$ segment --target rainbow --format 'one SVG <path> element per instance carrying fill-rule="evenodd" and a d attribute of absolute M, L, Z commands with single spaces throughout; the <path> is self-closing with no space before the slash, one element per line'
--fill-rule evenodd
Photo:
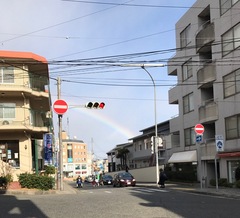
<path fill-rule="evenodd" d="M 104 124 L 104 125 L 109 127 L 117 132 L 128 139 L 133 137 L 136 136 L 136 133 L 133 132 L 128 129 L 124 126 L 121 125 L 114 120 L 107 116 L 103 113 L 102 112 L 104 111 L 92 109 L 91 109 L 71 108 L 70 110 L 74 110 L 80 112 L 80 113 L 90 117 Z"/>

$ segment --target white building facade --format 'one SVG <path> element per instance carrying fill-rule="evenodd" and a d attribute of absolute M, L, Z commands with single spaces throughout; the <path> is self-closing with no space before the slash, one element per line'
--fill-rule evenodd
<path fill-rule="evenodd" d="M 240 163 L 240 65 L 239 61 L 240 49 L 240 12 L 236 9 L 240 7 L 240 0 L 198 0 L 182 17 L 176 24 L 176 54 L 168 61 L 168 75 L 172 76 L 176 76 L 178 82 L 176 86 L 169 91 L 169 103 L 179 105 L 179 116 L 170 120 L 170 130 L 172 134 L 179 136 L 179 144 L 175 144 L 172 149 L 173 153 L 169 161 L 175 170 L 181 170 L 195 167 L 198 180 L 203 180 L 208 184 L 210 180 L 215 178 L 216 171 L 219 178 L 227 178 L 228 182 L 235 183 L 235 169 Z M 204 127 L 204 131 L 201 142 L 197 142 L 194 128 L 197 123 L 201 123 Z M 216 139 L 220 139 L 219 147 L 216 146 Z M 215 172 L 215 157 L 217 161 Z"/>

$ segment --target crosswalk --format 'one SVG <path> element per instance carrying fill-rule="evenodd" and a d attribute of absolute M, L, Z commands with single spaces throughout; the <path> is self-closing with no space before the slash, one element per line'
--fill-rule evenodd
<path fill-rule="evenodd" d="M 144 187 L 135 187 L 130 189 L 131 192 L 146 193 L 156 193 L 158 192 L 165 193 L 169 192 L 169 190 L 163 189 L 152 188 Z M 95 189 L 87 190 L 82 189 L 81 191 L 86 193 L 93 194 L 97 192 L 100 193 L 112 194 L 113 193 L 117 190 L 118 190 L 120 189 Z M 120 190 L 124 190 L 124 188 L 123 188 Z"/>
<path fill-rule="evenodd" d="M 130 191 L 137 192 L 145 192 L 149 193 L 160 192 L 164 192 L 162 193 L 166 192 L 164 193 L 169 192 L 168 190 L 164 189 L 160 189 L 146 188 L 136 188 Z"/>

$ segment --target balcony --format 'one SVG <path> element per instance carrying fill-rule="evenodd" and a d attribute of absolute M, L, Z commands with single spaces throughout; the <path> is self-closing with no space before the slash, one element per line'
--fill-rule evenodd
<path fill-rule="evenodd" d="M 214 38 L 215 36 L 214 23 L 210 23 L 210 21 L 201 26 L 196 35 L 196 45 L 197 51 L 198 53 L 203 52 L 208 52 L 210 48 L 210 43 L 212 43 L 213 42 L 215 38 Z"/>
<path fill-rule="evenodd" d="M 200 106 L 198 110 L 199 110 L 199 122 L 202 123 L 210 123 L 218 119 L 218 106 L 216 102 L 212 99 L 211 100 L 205 101 L 203 105 Z"/>
<path fill-rule="evenodd" d="M 15 118 L 1 118 L 0 121 L 0 131 L 5 131 L 28 130 L 36 132 L 48 132 L 51 124 L 51 119 L 50 112 L 38 111 L 20 108 L 16 108 L 15 111 Z"/>
<path fill-rule="evenodd" d="M 216 77 L 216 67 L 215 63 L 210 63 L 203 66 L 199 71 L 198 69 L 197 76 L 199 86 L 197 87 L 202 88 L 208 88 L 210 84 L 214 81 L 215 81 Z M 210 87 L 211 86 L 213 85 L 210 85 Z"/>
<path fill-rule="evenodd" d="M 204 143 L 201 144 L 200 149 L 201 156 L 201 160 L 213 160 L 215 158 L 216 152 L 216 145 L 214 137 L 213 139 L 206 139 Z"/>
<path fill-rule="evenodd" d="M 168 99 L 169 103 L 170 104 L 178 104 L 178 94 L 179 90 L 177 86 L 172 87 L 168 92 L 169 101 Z"/>

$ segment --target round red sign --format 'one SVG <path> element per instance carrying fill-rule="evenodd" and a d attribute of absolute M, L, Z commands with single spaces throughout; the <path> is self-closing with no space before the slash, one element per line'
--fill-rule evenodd
<path fill-rule="evenodd" d="M 62 115 L 68 110 L 68 106 L 66 102 L 64 100 L 58 99 L 60 100 L 56 100 L 53 105 L 53 108 L 55 112 L 56 113 L 60 115 Z"/>
<path fill-rule="evenodd" d="M 196 133 L 201 135 L 202 133 L 203 135 L 204 130 L 204 126 L 202 124 L 198 124 L 194 126 L 196 127 L 194 129 Z"/>

